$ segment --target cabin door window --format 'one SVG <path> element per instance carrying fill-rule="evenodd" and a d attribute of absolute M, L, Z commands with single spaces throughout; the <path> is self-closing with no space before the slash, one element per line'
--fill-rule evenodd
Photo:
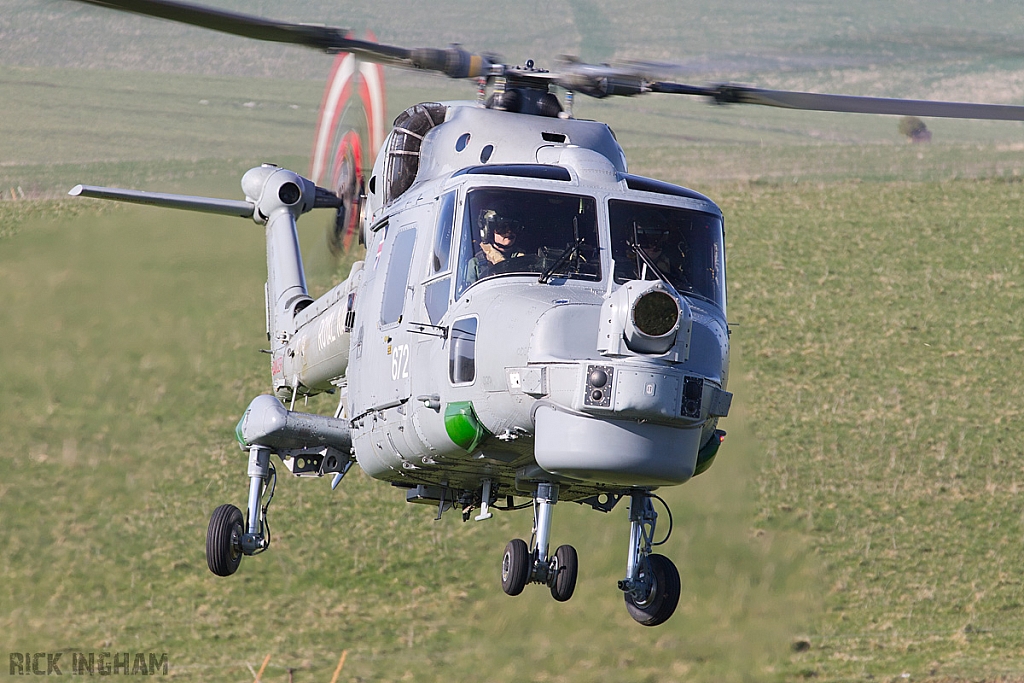
<path fill-rule="evenodd" d="M 384 285 L 381 308 L 380 323 L 382 328 L 400 323 L 404 310 L 409 273 L 415 245 L 416 235 L 415 229 L 411 228 L 396 234 L 387 266 L 387 273 Z"/>

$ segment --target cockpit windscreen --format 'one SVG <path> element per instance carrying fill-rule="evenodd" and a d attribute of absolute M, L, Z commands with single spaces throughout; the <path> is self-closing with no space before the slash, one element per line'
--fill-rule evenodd
<path fill-rule="evenodd" d="M 657 275 L 636 251 L 637 244 L 680 294 L 700 297 L 725 309 L 725 295 L 723 231 L 721 218 L 715 215 L 686 209 L 619 200 L 609 200 L 609 211 L 613 256 L 615 262 L 614 277 L 617 284 L 636 279 L 657 279 Z"/>
<path fill-rule="evenodd" d="M 459 267 L 456 297 L 478 280 L 500 275 L 519 274 L 597 281 L 601 280 L 596 204 L 594 197 L 509 188 L 477 188 L 469 191 L 467 195 L 459 254 Z"/>

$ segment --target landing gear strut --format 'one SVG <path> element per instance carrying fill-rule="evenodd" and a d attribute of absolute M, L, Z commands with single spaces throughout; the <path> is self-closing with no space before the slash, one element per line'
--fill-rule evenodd
<path fill-rule="evenodd" d="M 630 510 L 631 533 L 626 578 L 618 582 L 619 589 L 623 591 L 627 610 L 634 620 L 645 626 L 657 626 L 668 620 L 677 607 L 681 589 L 679 573 L 674 564 L 666 556 L 651 553 L 657 517 L 651 502 L 651 495 L 645 491 L 636 491 L 631 495 Z"/>
<path fill-rule="evenodd" d="M 548 552 L 552 512 L 558 496 L 558 484 L 540 483 L 534 499 L 534 537 L 536 544 L 532 551 L 524 540 L 514 539 L 507 544 L 502 561 L 501 577 L 503 590 L 510 596 L 519 595 L 528 583 L 538 583 L 548 586 L 554 599 L 560 602 L 568 601 L 574 593 L 578 572 L 578 554 L 571 545 L 562 545 L 549 557 Z"/>
<path fill-rule="evenodd" d="M 267 512 L 276 484 L 276 471 L 270 463 L 270 449 L 253 445 L 250 449 L 248 471 L 250 485 L 246 519 L 238 508 L 229 504 L 219 506 L 212 515 L 208 528 L 206 550 L 208 565 L 211 571 L 218 576 L 229 576 L 237 571 L 243 555 L 254 555 L 266 550 L 270 542 L 270 536 Z M 266 494 L 268 500 L 262 502 Z"/>

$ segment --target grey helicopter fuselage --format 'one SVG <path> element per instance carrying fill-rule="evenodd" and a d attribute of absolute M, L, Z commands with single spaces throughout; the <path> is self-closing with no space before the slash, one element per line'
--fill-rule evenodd
<path fill-rule="evenodd" d="M 590 500 L 596 495 L 685 483 L 696 471 L 700 453 L 709 465 L 720 440 L 716 420 L 728 413 L 728 326 L 725 314 L 724 247 L 721 212 L 709 198 L 683 188 L 628 174 L 624 154 L 607 125 L 597 122 L 519 114 L 463 103 L 417 105 L 400 117 L 375 163 L 367 188 L 362 225 L 367 257 L 353 266 L 350 277 L 315 302 L 298 296 L 293 329 L 275 329 L 273 303 L 268 301 L 275 393 L 283 402 L 337 388 L 343 394 L 338 416 L 348 421 L 354 458 L 368 475 L 408 489 L 408 501 L 436 503 L 452 490 L 471 506 L 485 496 L 533 495 L 539 481 L 558 483 L 560 500 Z M 519 243 L 498 265 L 481 259 L 494 220 L 508 219 Z M 665 247 L 685 268 L 664 255 L 659 268 L 648 268 L 636 250 L 653 231 L 652 255 Z"/>

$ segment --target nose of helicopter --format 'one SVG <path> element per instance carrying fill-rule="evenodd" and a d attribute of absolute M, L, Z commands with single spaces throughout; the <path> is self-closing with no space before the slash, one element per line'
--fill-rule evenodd
<path fill-rule="evenodd" d="M 609 295 L 597 289 L 536 287 L 534 283 L 494 280 L 479 284 L 456 310 L 456 319 L 475 316 L 474 382 L 455 386 L 443 400 L 471 401 L 482 425 L 492 434 L 531 434 L 532 440 L 513 442 L 519 446 L 531 445 L 537 466 L 551 474 L 588 482 L 622 487 L 678 485 L 693 477 L 700 450 L 712 437 L 718 417 L 727 414 L 729 393 L 722 389 L 727 358 L 726 337 L 714 333 L 722 318 L 660 286 L 658 281 L 639 282 L 630 292 L 624 286 Z M 633 342 L 626 338 L 627 324 L 635 326 Z M 513 443 L 504 441 L 489 448 L 514 448 Z M 652 308 L 634 315 L 637 302 Z"/>
<path fill-rule="evenodd" d="M 553 474 L 596 483 L 626 486 L 678 485 L 693 477 L 700 448 L 714 429 L 714 418 L 727 412 L 728 393 L 719 389 L 723 354 L 712 335 L 703 334 L 705 321 L 683 301 L 647 281 L 630 291 L 625 286 L 603 302 L 566 304 L 549 309 L 539 317 L 532 333 L 529 358 L 531 365 L 547 364 L 545 395 L 533 405 L 534 453 L 538 466 Z M 691 355 L 691 336 L 694 332 L 704 344 Z M 613 336 L 618 343 L 606 343 Z"/>
<path fill-rule="evenodd" d="M 682 428 L 635 419 L 617 419 L 583 414 L 551 404 L 542 404 L 535 412 L 535 457 L 540 467 L 553 474 L 596 483 L 627 486 L 654 486 L 683 484 L 693 476 L 702 435 L 701 425 Z"/>

